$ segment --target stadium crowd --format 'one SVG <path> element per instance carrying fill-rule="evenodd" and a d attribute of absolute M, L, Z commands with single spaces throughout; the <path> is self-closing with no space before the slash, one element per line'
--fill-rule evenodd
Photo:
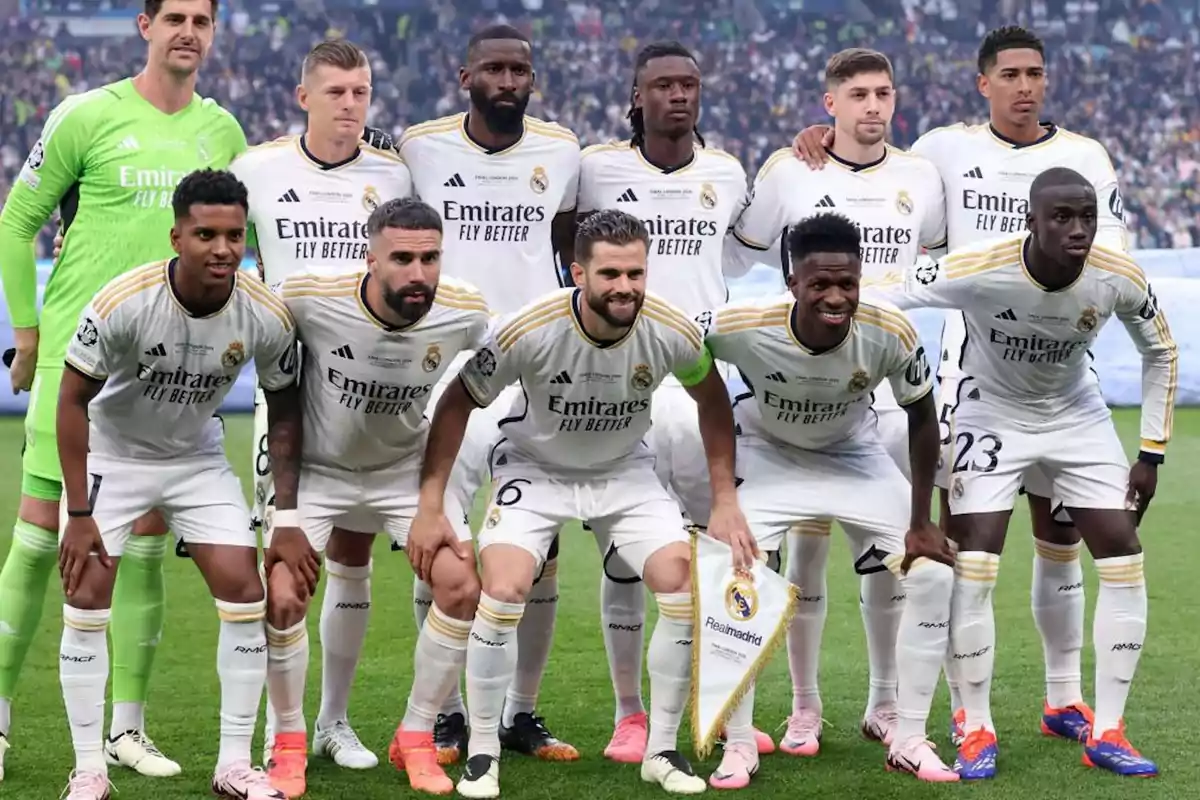
<path fill-rule="evenodd" d="M 228 12 L 199 88 L 237 114 L 251 144 L 300 130 L 304 121 L 293 100 L 299 62 L 314 42 L 338 33 L 364 46 L 372 54 L 375 92 L 372 122 L 398 135 L 406 126 L 461 109 L 457 77 L 466 37 L 481 25 L 500 18 L 527 30 L 535 42 L 539 88 L 529 112 L 567 125 L 585 145 L 626 136 L 632 54 L 644 40 L 673 36 L 699 52 L 705 72 L 705 106 L 700 128 L 710 142 L 738 156 L 752 173 L 799 128 L 826 118 L 821 103 L 820 68 L 831 53 L 851 44 L 879 48 L 893 58 L 901 93 L 892 138 L 903 147 L 931 128 L 961 120 L 983 122 L 986 107 L 974 90 L 974 57 L 980 34 L 998 21 L 1029 23 L 1047 39 L 1050 81 L 1049 118 L 1070 129 L 1097 137 L 1108 147 L 1122 181 L 1129 227 L 1138 248 L 1200 247 L 1200 13 L 1194 0 L 1004 0 L 977 14 L 966 0 L 906 0 L 869 3 L 875 17 L 854 21 L 796 11 L 772 0 L 623 0 L 600 3 L 583 0 L 426 0 L 407 11 L 325 9 L 319 1 L 264 7 L 236 2 Z M 0 196 L 4 196 L 50 110 L 64 97 L 138 72 L 145 51 L 131 38 L 79 38 L 45 18 L 61 8 L 86 4 L 39 0 L 32 15 L 11 18 L 0 33 L 0 68 L 8 78 L 0 87 Z M 41 257 L 50 253 L 50 233 L 38 245 Z"/>

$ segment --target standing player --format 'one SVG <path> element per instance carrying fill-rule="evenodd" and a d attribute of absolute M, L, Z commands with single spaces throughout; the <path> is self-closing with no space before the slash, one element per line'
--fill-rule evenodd
<path fill-rule="evenodd" d="M 583 152 L 580 168 L 578 212 L 581 219 L 600 209 L 617 208 L 641 218 L 651 234 L 649 289 L 692 316 L 724 303 L 728 295 L 721 263 L 724 235 L 744 202 L 747 178 L 740 162 L 722 150 L 707 147 L 695 126 L 700 112 L 701 74 L 694 55 L 678 42 L 656 42 L 643 47 L 637 54 L 629 115 L 633 135 L 629 141 L 592 146 Z M 615 731 L 604 755 L 618 762 L 641 763 L 646 748 L 647 720 L 641 694 L 645 588 L 614 555 L 616 551 L 607 537 L 597 533 L 604 569 L 601 581 L 601 618 L 616 700 Z M 653 402 L 651 432 L 656 471 L 664 485 L 672 488 L 690 522 L 704 526 L 708 517 L 707 476 L 702 458 L 685 458 L 701 446 L 695 441 L 690 448 L 672 444 L 697 437 L 696 404 L 673 376 L 666 376 Z M 775 745 L 764 733 L 761 742 L 769 753 Z"/>
<path fill-rule="evenodd" d="M 448 540 L 443 497 L 472 409 L 493 404 L 518 379 L 526 392 L 510 406 L 504 437 L 490 458 L 494 490 L 480 538 L 483 589 L 467 649 L 467 682 L 471 723 L 469 758 L 457 791 L 468 798 L 499 797 L 499 718 L 513 667 L 512 641 L 534 579 L 561 524 L 577 519 L 589 520 L 594 529 L 607 532 L 621 557 L 656 595 L 660 612 L 647 657 L 651 683 L 651 727 L 641 777 L 675 794 L 695 794 L 706 787 L 675 746 L 689 686 L 692 615 L 688 539 L 677 506 L 653 475 L 652 454 L 642 441 L 649 428 L 651 396 L 664 375 L 674 372 L 696 399 L 714 497 L 709 533 L 733 546 L 736 563 L 746 565 L 753 549 L 737 504 L 733 478 L 733 421 L 726 390 L 703 344 L 700 330 L 680 311 L 644 291 L 650 236 L 639 219 L 610 209 L 591 216 L 579 226 L 572 273 L 578 288 L 553 292 L 504 320 L 448 389 L 435 412 L 422 469 L 420 505 L 412 536 Z"/>
<path fill-rule="evenodd" d="M 249 189 L 251 226 L 263 279 L 273 288 L 295 271 L 344 273 L 363 264 L 368 246 L 366 224 L 370 213 L 386 200 L 410 196 L 412 188 L 409 172 L 394 151 L 373 148 L 360 141 L 371 100 L 371 72 L 366 53 L 346 40 L 331 40 L 317 44 L 305 58 L 296 92 L 297 102 L 307 115 L 306 133 L 251 147 L 229 167 Z M 366 634 L 370 612 L 370 537 L 333 536 L 327 555 L 328 585 L 321 611 L 322 671 L 321 706 L 314 733 L 313 751 L 347 768 L 366 769 L 378 765 L 378 757 L 362 744 L 347 720 L 350 688 Z M 268 454 L 268 417 L 263 392 L 256 390 L 254 442 L 255 522 L 259 527 L 275 504 Z M 295 735 L 278 742 L 273 735 L 277 723 L 269 695 L 264 764 L 274 761 L 303 764 L 305 751 L 294 752 Z M 307 628 L 297 628 L 300 639 L 281 649 L 307 664 Z M 275 656 L 275 631 L 268 630 Z M 272 656 L 268 670 L 275 672 L 277 660 Z"/>
<path fill-rule="evenodd" d="M 170 227 L 172 191 L 183 176 L 200 167 L 225 167 L 246 145 L 237 121 L 216 103 L 195 94 L 196 76 L 214 40 L 216 0 L 146 0 L 137 27 L 148 44 L 147 67 L 136 76 L 66 99 L 50 115 L 3 208 L 0 218 L 0 269 L 17 347 L 12 369 L 13 390 L 31 392 L 26 424 L 21 501 L 9 556 L 0 575 L 0 778 L 10 723 L 10 704 L 19 674 L 40 619 L 46 583 L 54 564 L 62 486 L 55 436 L 55 418 L 64 354 L 82 309 L 108 281 L 138 265 L 170 254 L 170 242 L 160 232 Z M 167 544 L 162 521 L 156 514 L 139 522 L 125 552 L 113 599 L 113 717 L 105 752 L 110 763 L 125 765 L 151 777 L 177 775 L 181 767 L 161 754 L 145 734 L 144 703 L 166 608 L 162 564 Z M 57 207 L 66 236 L 47 284 L 40 319 L 36 307 L 37 273 L 32 242 Z"/>
<path fill-rule="evenodd" d="M 884 139 L 896 106 L 893 66 L 883 53 L 855 48 L 836 53 L 827 63 L 825 104 L 838 132 L 827 152 L 833 167 L 818 180 L 813 170 L 782 149 L 771 156 L 756 177 L 752 199 L 734 226 L 732 251 L 744 261 L 776 261 L 789 275 L 788 228 L 826 209 L 838 209 L 858 227 L 862 246 L 861 269 L 870 278 L 914 263 L 921 249 L 945 246 L 945 200 L 938 170 L 928 161 L 888 146 Z M 804 589 L 802 603 L 788 630 L 788 648 L 794 691 L 793 710 L 780 748 L 793 755 L 816 755 L 822 728 L 822 706 L 818 686 L 820 647 L 826 615 L 826 566 L 830 544 L 828 520 L 814 519 L 799 527 L 788 556 L 788 579 Z M 866 631 L 871 685 L 861 728 L 866 737 L 890 744 L 897 719 L 897 636 L 903 610 L 903 590 L 896 574 L 855 564 L 861 576 L 860 609 Z M 881 383 L 871 400 L 880 440 L 906 478 L 911 476 L 907 417 L 885 383 Z"/>
<path fill-rule="evenodd" d="M 1089 178 L 1099 199 L 1097 239 L 1103 246 L 1124 251 L 1128 245 L 1117 178 L 1106 149 L 1097 141 L 1041 121 L 1047 83 L 1043 43 L 1037 36 L 1020 27 L 1003 27 L 987 33 L 978 52 L 977 90 L 988 100 L 990 120 L 986 125 L 957 124 L 925 133 L 912 148 L 936 165 L 946 188 L 949 249 L 954 250 L 983 241 L 1023 231 L 1033 177 L 1053 166 L 1069 167 Z M 1089 735 L 1092 711 L 1082 700 L 1081 665 L 1085 605 L 1079 536 L 1059 500 L 1052 505 L 1050 483 L 1035 467 L 1026 478 L 1035 540 L 1031 605 L 1044 648 L 1047 687 L 1040 727 L 1044 733 L 1082 742 Z M 943 515 L 948 515 L 948 466 L 951 448 L 949 419 L 956 397 L 965 332 L 962 314 L 953 311 L 946 316 L 939 373 L 939 418 L 943 427 L 943 469 L 939 474 Z M 945 665 L 954 715 L 950 728 L 956 744 L 961 741 L 963 715 L 955 655 L 949 652 Z M 818 168 L 824 151 L 816 142 L 833 131 L 811 127 L 796 140 L 810 166 Z"/>
<path fill-rule="evenodd" d="M 248 203 L 245 187 L 230 173 L 202 169 L 182 179 L 171 200 L 176 219 L 169 238 L 179 257 L 141 267 L 108 283 L 86 307 L 68 348 L 57 413 L 58 444 L 66 497 L 59 563 L 65 594 L 59 673 L 77 761 L 67 789 L 67 800 L 106 800 L 109 796 L 102 732 L 111 597 L 118 567 L 136 519 L 157 507 L 188 549 L 214 595 L 220 622 L 216 665 L 221 682 L 221 742 L 212 790 L 228 800 L 282 800 L 283 794 L 271 788 L 264 773 L 251 769 L 250 747 L 266 672 L 265 599 L 257 568 L 257 543 L 240 483 L 225 458 L 222 423 L 214 415 L 246 362 L 252 358 L 276 423 L 292 418 L 287 405 L 296 367 L 292 318 L 283 304 L 257 278 L 241 270 Z M 293 469 L 297 459 L 277 426 L 272 432 L 272 460 L 278 470 Z M 289 567 L 315 570 L 315 559 L 294 550 Z"/>
<path fill-rule="evenodd" d="M 1095 715 L 1084 749 L 1084 763 L 1129 776 L 1157 775 L 1155 763 L 1141 756 L 1126 739 L 1122 717 L 1146 633 L 1147 603 L 1142 550 L 1135 527 L 1152 498 L 1172 426 L 1178 351 L 1143 270 L 1124 253 L 1093 244 L 1099 213 L 1094 184 L 1075 170 L 1052 168 L 1036 177 L 1030 191 L 1029 233 L 959 251 L 941 263 L 910 271 L 903 286 L 884 293 L 900 306 L 962 309 L 968 334 L 953 423 L 949 525 L 959 548 L 951 623 L 952 651 L 961 664 L 966 737 L 959 749 L 956 767 L 965 780 L 994 777 L 998 751 L 988 698 L 995 653 L 995 627 L 992 599 L 1009 516 L 1025 472 L 1040 467 L 1077 525 L 1093 557 L 1100 582 L 1093 634 L 1096 652 Z M 1103 326 L 1114 315 L 1121 321 L 1143 357 L 1142 431 L 1139 458 L 1131 470 L 1091 368 L 1089 350 Z"/>
<path fill-rule="evenodd" d="M 279 552 L 338 550 L 363 554 L 360 569 L 369 573 L 374 532 L 384 530 L 403 548 L 417 503 L 420 459 L 428 426 L 424 413 L 432 388 L 458 351 L 479 346 L 490 320 L 484 301 L 470 286 L 446 277 L 439 281 L 442 221 L 435 210 L 417 200 L 389 200 L 368 218 L 366 268 L 327 275 L 301 274 L 285 279 L 281 291 L 303 344 L 302 402 L 302 465 L 292 485 L 277 487 L 289 507 L 299 491 L 297 524 L 283 526 L 284 517 L 274 513 L 274 531 L 269 530 L 267 631 L 269 659 L 268 690 L 276 713 L 275 751 L 268 771 L 273 785 L 293 798 L 305 794 L 306 743 L 303 704 L 309 650 L 305 616 L 310 598 L 304 577 L 277 562 Z M 465 514 L 452 494 L 448 501 L 457 538 L 430 556 L 432 566 L 417 571 L 431 581 L 436 601 L 418 639 L 412 697 L 395 745 L 414 790 L 448 794 L 454 787 L 434 758 L 432 729 L 439 706 L 460 678 L 479 587 Z M 346 568 L 329 561 L 331 574 Z"/>
<path fill-rule="evenodd" d="M 714 356 L 735 365 L 752 393 L 737 402 L 739 498 L 760 549 L 778 549 L 786 532 L 799 521 L 837 519 L 847 533 L 857 562 L 900 575 L 907 600 L 901 607 L 898 698 L 887 764 L 929 782 L 957 781 L 959 777 L 941 762 L 926 737 L 925 725 L 949 636 L 948 621 L 953 583 L 952 555 L 941 531 L 929 519 L 938 454 L 938 426 L 929 368 L 918 335 L 905 315 L 888 306 L 858 302 L 863 230 L 844 216 L 825 213 L 804 220 L 790 230 L 785 245 L 794 267 L 786 279 L 793 297 L 723 307 L 710 314 L 706 342 Z M 750 728 L 753 686 L 727 723 L 727 742 L 720 767 L 709 780 L 715 788 L 744 788 L 759 767 Z M 912 469 L 911 486 L 883 447 L 871 408 L 872 391 L 886 378 L 907 418 Z"/>
<path fill-rule="evenodd" d="M 459 82 L 470 97 L 469 111 L 406 129 L 398 147 L 411 171 L 417 195 L 440 212 L 445 226 L 443 266 L 447 274 L 478 287 L 495 313 L 509 314 L 562 283 L 554 253 L 571 264 L 580 154 L 576 137 L 565 128 L 524 115 L 535 81 L 530 40 L 511 26 L 496 24 L 472 36 Z M 529 598 L 529 609 L 520 629 L 518 663 L 505 710 L 502 736 L 505 747 L 547 760 L 576 760 L 578 750 L 553 736 L 535 710 L 537 695 L 550 651 L 558 598 L 557 539 Z M 497 425 L 510 399 L 520 396 L 519 386 L 512 386 L 504 400 L 472 418 L 453 485 L 464 507 L 471 508 L 491 446 L 500 438 Z M 456 762 L 466 743 L 465 713 L 460 691 L 454 691 L 439 718 L 435 737 L 442 763 Z M 414 611 L 420 626 L 432 602 L 428 585 L 414 581 Z M 435 399 L 452 382 L 464 355 L 435 390 Z"/>

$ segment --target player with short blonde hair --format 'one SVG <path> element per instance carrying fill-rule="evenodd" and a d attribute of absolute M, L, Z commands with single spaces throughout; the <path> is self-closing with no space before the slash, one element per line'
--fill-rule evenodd
<path fill-rule="evenodd" d="M 108 668 L 107 632 L 115 574 L 137 518 L 157 507 L 189 551 L 214 595 L 220 621 L 216 665 L 221 684 L 221 742 L 212 790 L 230 800 L 284 800 L 261 772 L 251 768 L 250 747 L 267 668 L 264 591 L 257 573 L 257 543 L 241 487 L 224 454 L 223 426 L 215 413 L 245 365 L 252 359 L 271 408 L 272 463 L 283 483 L 297 456 L 279 435 L 296 369 L 293 320 L 285 307 L 257 277 L 242 271 L 247 203 L 246 189 L 230 172 L 203 170 L 188 175 L 173 193 L 175 221 L 170 238 L 178 257 L 148 264 L 110 282 L 85 308 L 68 350 L 58 408 L 58 441 L 66 494 L 59 560 L 65 594 L 59 674 L 77 762 L 67 789 L 67 800 L 107 800 L 110 794 L 101 730 Z"/>
<path fill-rule="evenodd" d="M 676 505 L 654 475 L 651 452 L 642 441 L 649 428 L 651 396 L 665 375 L 673 372 L 696 398 L 714 498 L 708 534 L 732 544 L 736 566 L 744 566 L 756 554 L 738 509 L 733 480 L 733 421 L 726 390 L 703 344 L 698 327 L 674 307 L 644 291 L 649 235 L 640 219 L 610 209 L 591 216 L 579 226 L 572 272 L 577 288 L 554 291 L 501 321 L 439 402 L 432 424 L 422 472 L 421 502 L 411 538 L 445 538 L 450 534 L 442 499 L 472 409 L 493 404 L 508 385 L 519 379 L 526 393 L 512 404 L 503 439 L 489 458 L 494 488 L 479 537 L 483 587 L 467 650 L 467 684 L 471 722 L 469 757 L 457 792 L 469 798 L 499 797 L 500 718 L 513 666 L 513 640 L 533 582 L 561 525 L 585 518 L 595 530 L 607 530 L 619 556 L 656 595 L 660 612 L 647 657 L 651 683 L 651 727 L 640 776 L 672 793 L 695 793 L 705 788 L 675 744 L 688 696 L 692 621 L 689 539 Z"/>

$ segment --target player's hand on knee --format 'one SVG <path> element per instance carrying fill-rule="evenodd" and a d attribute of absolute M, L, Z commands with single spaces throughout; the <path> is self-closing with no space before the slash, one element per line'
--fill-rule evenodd
<path fill-rule="evenodd" d="M 795 136 L 792 145 L 793 154 L 814 170 L 820 170 L 829 159 L 826 148 L 832 147 L 834 139 L 834 130 L 831 126 L 818 124 L 811 126 L 803 130 Z"/>
<path fill-rule="evenodd" d="M 713 506 L 707 531 L 710 536 L 728 545 L 732 551 L 734 570 L 749 570 L 759 555 L 758 546 L 740 509 L 735 503 L 726 503 Z"/>
<path fill-rule="evenodd" d="M 444 513 L 427 513 L 420 510 L 413 519 L 405 549 L 415 574 L 422 581 L 429 582 L 433 564 L 439 550 L 445 547 L 451 549 L 458 558 L 463 559 L 470 557 L 466 547 L 460 540 Z"/>
<path fill-rule="evenodd" d="M 81 583 L 83 572 L 90 557 L 94 554 L 98 557 L 101 565 L 107 569 L 112 567 L 112 562 L 105 549 L 101 535 L 93 517 L 70 517 L 67 522 L 62 540 L 59 546 L 59 569 L 65 594 L 69 598 L 73 596 Z"/>
<path fill-rule="evenodd" d="M 272 531 L 271 544 L 264 556 L 265 570 L 269 578 L 272 568 L 278 563 L 284 563 L 293 575 L 301 579 L 305 586 L 310 597 L 315 592 L 319 578 L 320 566 L 320 558 L 312 547 L 303 531 L 297 527 L 277 527 Z"/>
<path fill-rule="evenodd" d="M 1136 512 L 1136 521 L 1139 526 L 1143 517 L 1156 492 L 1158 474 L 1156 465 L 1139 460 L 1135 462 L 1130 471 L 1126 505 L 1127 509 Z"/>
<path fill-rule="evenodd" d="M 924 558 L 953 567 L 955 560 L 954 552 L 941 529 L 931 521 L 927 520 L 909 529 L 905 539 L 905 554 L 901 562 L 900 573 L 905 576 L 917 558 Z"/>

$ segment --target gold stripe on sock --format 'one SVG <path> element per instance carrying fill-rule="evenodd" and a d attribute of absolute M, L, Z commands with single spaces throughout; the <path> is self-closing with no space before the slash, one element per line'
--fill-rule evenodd
<path fill-rule="evenodd" d="M 1131 564 L 1113 565 L 1097 565 L 1097 573 L 1100 580 L 1107 583 L 1136 584 L 1144 581 L 1144 570 L 1143 565 L 1140 561 Z"/>
<path fill-rule="evenodd" d="M 668 618 L 680 620 L 690 620 L 692 616 L 692 608 L 691 604 L 681 604 L 661 603 L 661 601 L 658 605 L 660 615 Z"/>
<path fill-rule="evenodd" d="M 956 577 L 966 580 L 981 582 L 995 582 L 997 578 L 999 569 L 999 557 L 991 554 L 969 552 L 965 553 L 960 552 L 956 558 L 955 571 Z"/>
<path fill-rule="evenodd" d="M 1072 563 L 1079 559 L 1081 547 L 1079 543 L 1072 545 L 1058 545 L 1034 539 L 1035 551 L 1038 558 L 1057 563 Z"/>
<path fill-rule="evenodd" d="M 476 611 L 478 617 L 483 617 L 485 621 L 499 629 L 507 629 L 517 627 L 522 617 L 521 613 L 512 614 L 501 613 L 493 610 L 484 604 L 480 604 Z"/>
<path fill-rule="evenodd" d="M 468 621 L 458 620 L 445 615 L 434 605 L 426 619 L 426 624 L 431 626 L 431 629 L 439 635 L 451 640 L 464 641 L 468 639 L 472 623 Z"/>
<path fill-rule="evenodd" d="M 295 630 L 290 632 L 277 630 L 268 626 L 266 632 L 267 641 L 269 646 L 274 648 L 283 649 L 290 647 L 298 643 L 307 636 L 307 629 L 303 624 Z"/>
<path fill-rule="evenodd" d="M 97 621 L 68 617 L 64 617 L 64 624 L 72 629 L 84 632 L 98 632 L 105 631 L 109 624 L 108 619 Z"/>
<path fill-rule="evenodd" d="M 260 621 L 265 618 L 265 610 L 258 610 L 246 612 L 234 612 L 218 608 L 218 615 L 220 620 L 224 622 L 237 623 L 248 623 Z"/>

